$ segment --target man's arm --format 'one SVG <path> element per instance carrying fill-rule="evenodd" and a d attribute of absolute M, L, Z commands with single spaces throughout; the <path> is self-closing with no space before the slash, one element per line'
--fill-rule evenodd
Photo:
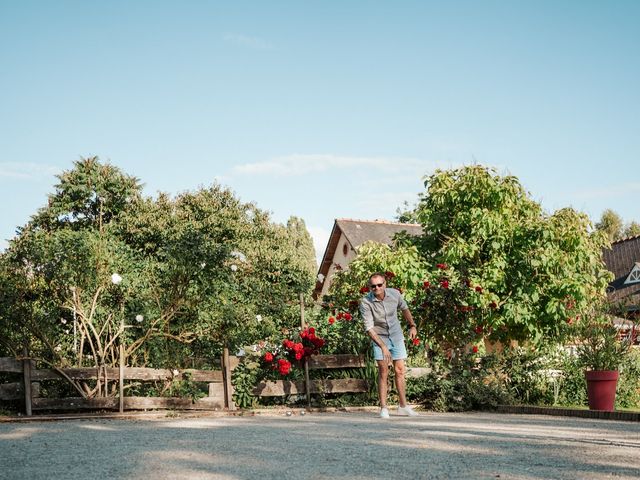
<path fill-rule="evenodd" d="M 392 362 L 392 358 L 391 353 L 384 341 L 379 337 L 373 328 L 367 330 L 367 333 L 374 342 L 381 348 L 383 355 L 383 360 L 388 364 Z"/>
<path fill-rule="evenodd" d="M 412 339 L 416 338 L 417 334 L 417 330 L 416 325 L 413 319 L 410 311 L 409 308 L 405 308 L 407 309 L 402 310 L 402 315 L 405 320 L 408 324 L 410 328 L 409 331 L 409 335 L 411 339 Z"/>

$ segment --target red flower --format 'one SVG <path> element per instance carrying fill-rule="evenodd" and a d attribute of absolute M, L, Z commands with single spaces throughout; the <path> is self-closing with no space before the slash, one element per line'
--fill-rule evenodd
<path fill-rule="evenodd" d="M 476 292 L 481 293 L 483 292 L 483 288 L 480 286 L 476 286 L 475 289 Z"/>
<path fill-rule="evenodd" d="M 341 320 L 343 317 L 343 313 L 341 312 L 340 311 L 337 315 L 337 320 Z"/>
<path fill-rule="evenodd" d="M 309 327 L 307 330 L 309 334 L 314 335 L 315 335 L 315 328 L 313 327 Z"/>
<path fill-rule="evenodd" d="M 268 363 L 270 363 L 272 362 L 274 358 L 272 353 L 270 352 L 266 352 L 264 356 L 264 361 Z"/>
<path fill-rule="evenodd" d="M 497 303 L 493 301 L 489 304 L 489 306 L 490 308 L 495 309 L 498 307 Z"/>
<path fill-rule="evenodd" d="M 475 353 L 477 353 L 478 352 L 478 348 L 475 344 L 472 348 L 472 352 Z"/>
<path fill-rule="evenodd" d="M 349 313 L 347 312 L 343 314 L 343 316 L 344 320 L 349 321 L 353 320 L 352 319 L 352 315 Z"/>
<path fill-rule="evenodd" d="M 483 332 L 483 327 L 479 325 L 475 327 L 475 332 L 478 334 L 482 334 Z"/>
<path fill-rule="evenodd" d="M 335 324 L 333 323 L 337 320 L 332 316 L 328 318 L 329 325 L 330 324 Z"/>
<path fill-rule="evenodd" d="M 294 343 L 292 340 L 286 339 L 283 342 L 283 346 L 288 349 L 292 349 L 294 344 Z"/>
<path fill-rule="evenodd" d="M 566 320 L 566 321 L 570 326 L 573 322 L 573 318 L 572 317 L 568 317 Z"/>
<path fill-rule="evenodd" d="M 303 352 L 301 351 L 297 351 L 295 354 L 295 359 L 297 360 L 301 360 L 303 356 Z"/>
<path fill-rule="evenodd" d="M 385 273 L 385 277 L 388 279 L 391 279 L 395 277 L 396 276 L 395 273 L 394 273 L 390 271 L 386 271 Z"/>
<path fill-rule="evenodd" d="M 444 280 L 440 282 L 440 285 L 443 287 L 441 288 L 448 289 L 449 287 L 449 282 L 446 280 Z"/>
<path fill-rule="evenodd" d="M 447 264 L 443 263 L 439 263 L 435 266 L 439 269 L 444 270 L 448 268 Z"/>
<path fill-rule="evenodd" d="M 423 283 L 423 287 L 425 290 L 430 288 L 430 284 L 431 285 L 429 281 L 424 281 Z"/>
<path fill-rule="evenodd" d="M 420 339 L 416 337 L 412 341 L 413 345 L 416 346 L 420 344 Z"/>
<path fill-rule="evenodd" d="M 364 286 L 360 288 L 360 292 L 361 294 L 365 294 L 369 292 L 369 287 L 365 286 Z"/>
<path fill-rule="evenodd" d="M 288 374 L 290 371 L 291 367 L 291 363 L 287 360 L 281 359 L 278 363 L 278 370 L 280 374 L 284 376 Z"/>

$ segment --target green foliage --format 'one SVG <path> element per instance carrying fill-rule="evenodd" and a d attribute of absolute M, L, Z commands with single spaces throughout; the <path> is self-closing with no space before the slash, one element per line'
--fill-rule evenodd
<path fill-rule="evenodd" d="M 198 384 L 199 383 L 193 381 L 190 374 L 184 371 L 182 380 L 174 380 L 170 383 L 169 387 L 162 392 L 164 397 L 172 397 L 191 398 L 193 402 L 207 395 Z"/>
<path fill-rule="evenodd" d="M 613 317 L 610 311 L 610 306 L 606 304 L 602 306 L 593 306 L 585 313 L 576 326 L 577 335 L 576 340 L 578 357 L 581 364 L 586 370 L 617 370 L 624 358 L 629 353 L 631 346 L 631 338 L 621 339 L 618 330 L 613 323 Z"/>
<path fill-rule="evenodd" d="M 595 227 L 606 234 L 607 238 L 612 242 L 618 240 L 623 237 L 623 220 L 613 209 L 605 209 L 602 214 L 599 222 L 596 223 Z"/>
<path fill-rule="evenodd" d="M 510 397 L 505 385 L 494 371 L 494 366 L 492 362 L 478 364 L 475 355 L 462 355 L 452 360 L 439 356 L 432 358 L 432 371 L 423 377 L 407 379 L 407 399 L 411 402 L 420 403 L 428 409 L 439 411 L 455 411 L 478 410 L 495 408 L 499 404 L 509 403 Z"/>
<path fill-rule="evenodd" d="M 433 276 L 438 274 L 435 263 L 445 264 L 460 277 L 482 287 L 481 306 L 495 305 L 495 312 L 488 316 L 486 309 L 475 309 L 468 314 L 471 324 L 486 326 L 492 340 L 560 341 L 568 335 L 567 319 L 578 310 L 585 309 L 590 302 L 603 296 L 610 274 L 605 267 L 600 253 L 607 242 L 602 232 L 590 233 L 590 223 L 587 217 L 570 209 L 562 209 L 551 215 L 544 214 L 540 206 L 530 198 L 515 177 L 498 175 L 492 170 L 479 165 L 454 170 L 438 171 L 424 182 L 427 187 L 416 210 L 416 214 L 425 232 L 423 236 L 405 239 L 405 243 L 415 244 Z"/>
<path fill-rule="evenodd" d="M 620 377 L 618 382 L 617 389 L 616 404 L 617 408 L 624 408 L 640 410 L 640 350 L 634 349 L 629 354 L 624 356 L 619 366 Z"/>
<path fill-rule="evenodd" d="M 632 237 L 640 235 L 640 223 L 636 222 L 637 221 L 633 221 L 626 225 L 624 232 L 624 236 L 625 238 Z"/>
<path fill-rule="evenodd" d="M 155 198 L 142 197 L 139 181 L 94 158 L 75 162 L 73 170 L 62 173 L 47 206 L 39 210 L 0 257 L 0 347 L 11 354 L 28 345 L 35 356 L 55 366 L 116 365 L 119 342 L 125 343 L 127 364 L 156 367 L 183 366 L 191 357 L 218 357 L 225 345 L 233 349 L 257 338 L 262 338 L 299 323 L 299 295 L 309 296 L 315 273 L 312 242 L 302 220 L 293 217 L 286 226 L 271 222 L 269 215 L 252 204 L 244 204 L 229 190 L 217 185 L 172 197 L 162 193 Z M 110 280 L 115 272 L 123 279 L 118 285 Z"/>
<path fill-rule="evenodd" d="M 324 303 L 332 303 L 337 308 L 348 309 L 354 305 L 352 302 L 358 302 L 365 292 L 360 289 L 367 288 L 370 275 L 377 272 L 388 272 L 387 279 L 388 286 L 399 289 L 410 297 L 417 287 L 422 285 L 426 264 L 421 258 L 417 248 L 413 246 L 390 246 L 370 241 L 363 244 L 358 248 L 358 256 L 349 264 L 349 268 L 345 270 L 339 270 L 332 280 L 330 295 Z"/>
<path fill-rule="evenodd" d="M 257 385 L 259 381 L 260 372 L 257 364 L 253 366 L 251 362 L 240 362 L 233 371 L 232 376 L 232 382 L 234 389 L 233 400 L 238 408 L 244 409 L 248 408 L 252 408 L 256 406 L 258 402 L 258 398 L 253 394 L 253 390 Z"/>

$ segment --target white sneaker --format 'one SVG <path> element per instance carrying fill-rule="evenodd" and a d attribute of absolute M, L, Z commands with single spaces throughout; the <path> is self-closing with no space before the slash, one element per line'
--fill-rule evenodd
<path fill-rule="evenodd" d="M 406 406 L 404 407 L 398 407 L 397 412 L 398 416 L 405 416 L 414 417 L 421 416 L 416 412 L 410 406 Z"/>
<path fill-rule="evenodd" d="M 384 419 L 389 419 L 389 413 L 388 408 L 384 407 L 382 408 L 381 408 L 379 416 Z"/>

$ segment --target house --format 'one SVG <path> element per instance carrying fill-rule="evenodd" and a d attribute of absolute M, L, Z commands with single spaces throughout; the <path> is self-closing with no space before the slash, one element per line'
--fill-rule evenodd
<path fill-rule="evenodd" d="M 327 293 L 331 283 L 331 279 L 336 270 L 346 267 L 357 256 L 357 248 L 368 240 L 390 245 L 395 235 L 400 232 L 405 231 L 411 235 L 422 235 L 422 227 L 418 224 L 399 223 L 380 220 L 368 221 L 370 220 L 336 219 L 333 226 L 319 269 L 316 285 L 313 295 L 316 300 Z"/>
<path fill-rule="evenodd" d="M 614 280 L 609 283 L 608 291 L 608 295 L 611 300 L 615 302 L 624 302 L 628 311 L 634 313 L 640 311 L 640 235 L 613 242 L 610 249 L 606 249 L 603 253 L 603 258 L 606 266 L 614 275 Z"/>
<path fill-rule="evenodd" d="M 621 337 L 628 336 L 634 345 L 640 345 L 640 337 L 638 330 L 639 326 L 637 322 L 640 317 L 640 235 L 613 242 L 610 249 L 603 250 L 603 258 L 606 266 L 614 275 L 614 280 L 609 283 L 608 290 L 608 298 L 614 302 L 621 302 L 624 306 L 626 311 L 623 318 L 616 318 L 615 322 L 620 332 Z"/>

